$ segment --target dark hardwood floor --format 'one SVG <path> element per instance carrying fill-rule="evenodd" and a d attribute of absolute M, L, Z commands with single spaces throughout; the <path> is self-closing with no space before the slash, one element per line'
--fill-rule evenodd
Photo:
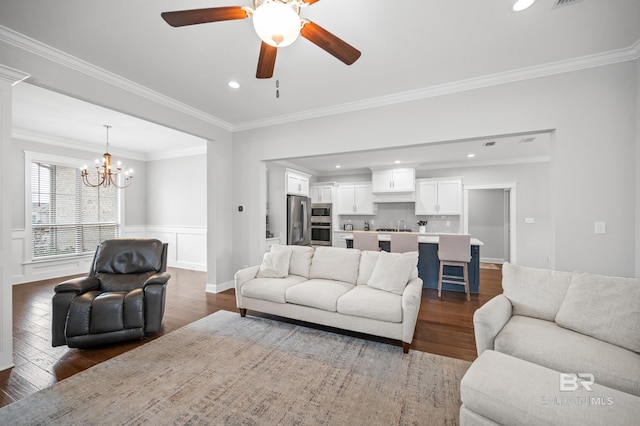
<path fill-rule="evenodd" d="M 0 372 L 0 408 L 90 367 L 150 341 L 219 310 L 236 311 L 234 289 L 217 294 L 205 293 L 205 273 L 179 269 L 169 268 L 172 278 L 167 289 L 167 301 L 162 330 L 153 336 L 137 341 L 105 346 L 89 350 L 70 349 L 65 346 L 53 348 L 50 342 L 51 300 L 54 286 L 63 279 L 47 280 L 13 286 L 14 367 Z M 471 295 L 471 301 L 467 303 L 463 293 L 443 292 L 443 299 L 438 299 L 436 290 L 424 290 L 416 329 L 411 349 L 472 361 L 476 356 L 472 320 L 473 312 L 491 298 L 501 292 L 501 269 L 480 269 L 480 295 Z M 384 341 L 388 340 L 354 334 L 367 338 Z M 250 311 L 248 315 L 261 315 Z M 390 343 L 400 345 L 399 341 Z"/>

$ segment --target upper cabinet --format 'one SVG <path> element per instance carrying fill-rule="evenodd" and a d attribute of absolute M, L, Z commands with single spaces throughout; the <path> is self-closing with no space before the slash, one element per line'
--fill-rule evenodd
<path fill-rule="evenodd" d="M 411 168 L 397 168 L 395 169 L 372 170 L 372 192 L 377 193 L 409 192 L 413 192 L 415 189 L 415 169 Z"/>
<path fill-rule="evenodd" d="M 339 215 L 370 215 L 374 214 L 374 205 L 371 191 L 372 187 L 369 183 L 351 183 L 349 184 L 341 184 L 338 186 L 337 209 Z"/>
<path fill-rule="evenodd" d="M 462 214 L 462 183 L 461 179 L 418 179 L 416 182 L 416 198 L 415 209 L 416 215 L 458 215 Z"/>
<path fill-rule="evenodd" d="M 312 184 L 310 187 L 310 196 L 312 200 L 312 203 L 333 203 L 333 194 L 334 184 L 319 184 Z"/>
<path fill-rule="evenodd" d="M 311 176 L 305 173 L 290 169 L 286 169 L 286 184 L 287 194 L 305 196 L 309 197 L 309 181 Z"/>

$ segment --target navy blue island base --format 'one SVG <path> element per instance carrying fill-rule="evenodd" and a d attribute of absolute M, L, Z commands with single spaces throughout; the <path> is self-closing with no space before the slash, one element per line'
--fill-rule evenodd
<path fill-rule="evenodd" d="M 423 280 L 423 288 L 437 289 L 439 270 L 439 260 L 437 255 L 438 247 L 438 243 L 427 243 L 419 242 L 418 276 Z M 473 294 L 478 294 L 479 290 L 480 248 L 478 245 L 471 245 L 471 259 L 468 267 L 470 291 Z M 443 290 L 450 291 L 464 292 L 464 286 L 455 284 L 443 283 Z M 446 275 L 451 275 L 462 276 L 462 268 L 445 266 L 444 271 Z M 390 252 L 390 241 L 380 241 L 379 245 L 382 250 Z M 347 248 L 353 248 L 353 240 L 346 237 Z"/>

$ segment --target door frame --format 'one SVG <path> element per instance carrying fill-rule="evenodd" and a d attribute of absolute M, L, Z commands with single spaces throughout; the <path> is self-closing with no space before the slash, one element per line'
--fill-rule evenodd
<path fill-rule="evenodd" d="M 505 191 L 509 191 L 509 225 L 508 229 L 509 235 L 509 263 L 517 263 L 516 236 L 516 192 L 517 182 L 502 182 L 504 183 L 480 184 L 463 184 L 463 191 L 464 200 L 463 205 L 463 233 L 468 234 L 468 200 L 469 190 L 492 189 L 502 189 Z"/>

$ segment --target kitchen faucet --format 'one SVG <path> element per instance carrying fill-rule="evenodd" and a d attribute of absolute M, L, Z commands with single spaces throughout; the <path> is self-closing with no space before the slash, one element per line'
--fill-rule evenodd
<path fill-rule="evenodd" d="M 397 225 L 397 231 L 400 232 L 400 223 L 402 223 L 403 229 L 406 229 L 406 225 L 404 220 L 402 219 L 400 220 L 398 220 Z"/>

